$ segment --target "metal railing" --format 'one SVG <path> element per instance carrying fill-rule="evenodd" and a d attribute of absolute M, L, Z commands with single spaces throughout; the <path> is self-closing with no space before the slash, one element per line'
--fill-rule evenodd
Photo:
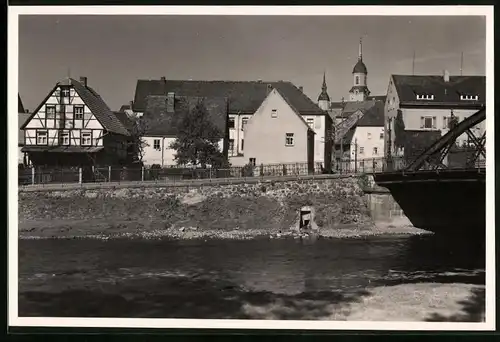
<path fill-rule="evenodd" d="M 246 179 L 264 177 L 288 178 L 295 176 L 330 174 L 346 175 L 367 174 L 386 172 L 395 172 L 404 170 L 414 158 L 395 156 L 389 159 L 384 157 L 352 160 L 339 160 L 332 162 L 331 169 L 328 173 L 325 169 L 324 164 L 319 162 L 312 165 L 307 163 L 270 164 L 250 165 L 220 169 L 210 168 L 190 168 L 175 166 L 163 167 L 126 167 L 116 166 L 56 169 L 46 168 L 18 168 L 18 185 L 57 184 L 127 182 L 176 182 L 192 180 L 231 179 Z M 473 151 L 460 151 L 458 152 L 450 152 L 444 162 L 447 169 L 470 169 L 469 161 Z M 485 168 L 485 162 L 484 158 L 477 161 L 471 168 Z M 434 165 L 424 165 L 421 170 L 434 170 Z"/>
<path fill-rule="evenodd" d="M 127 182 L 174 182 L 190 180 L 233 179 L 267 177 L 281 177 L 325 174 L 323 163 L 290 163 L 288 164 L 271 164 L 249 165 L 238 167 L 230 167 L 221 169 L 209 168 L 188 168 L 175 165 L 166 167 L 128 167 L 116 166 L 71 168 L 59 169 L 36 167 L 18 168 L 18 185 L 57 184 Z"/>

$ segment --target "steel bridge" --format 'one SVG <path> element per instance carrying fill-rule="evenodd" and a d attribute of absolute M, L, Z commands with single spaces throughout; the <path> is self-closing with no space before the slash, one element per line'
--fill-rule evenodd
<path fill-rule="evenodd" d="M 465 231 L 484 234 L 486 225 L 485 197 L 486 153 L 485 145 L 486 139 L 486 128 L 480 137 L 474 133 L 474 128 L 485 120 L 485 107 L 454 126 L 449 132 L 436 141 L 418 156 L 409 161 L 399 158 L 389 158 L 386 162 L 382 171 L 373 173 L 376 184 L 387 188 L 414 226 L 420 228 L 438 233 L 456 233 L 460 231 Z M 467 135 L 469 143 L 467 147 L 457 148 L 457 138 L 463 135 Z"/>

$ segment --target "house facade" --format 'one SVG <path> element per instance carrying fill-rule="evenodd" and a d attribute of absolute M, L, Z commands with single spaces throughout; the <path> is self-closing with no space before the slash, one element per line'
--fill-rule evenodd
<path fill-rule="evenodd" d="M 24 130 L 23 132 L 22 127 L 27 120 L 31 116 L 25 108 L 19 95 L 18 96 L 18 125 L 19 129 L 18 134 L 18 165 L 22 164 L 23 166 L 27 166 L 30 164 L 29 159 L 27 153 L 22 151 L 23 146 L 24 147 L 25 143 Z"/>
<path fill-rule="evenodd" d="M 384 119 L 384 103 L 379 101 L 375 101 L 374 105 L 364 112 L 353 129 L 354 131 L 350 137 L 349 151 L 351 158 L 349 159 L 358 161 L 359 168 L 367 171 L 371 171 L 381 166 L 381 158 L 383 157 L 385 136 Z"/>
<path fill-rule="evenodd" d="M 207 110 L 210 120 L 220 132 L 218 148 L 227 158 L 228 144 L 227 113 L 227 100 L 224 98 L 205 98 L 193 96 L 177 96 L 171 93 L 166 96 L 160 95 L 147 95 L 145 111 L 140 114 L 140 120 L 139 125 L 143 126 L 143 156 L 142 161 L 146 166 L 159 165 L 162 167 L 177 165 L 175 157 L 176 151 L 169 146 L 176 140 L 178 133 L 178 122 L 201 100 Z"/>
<path fill-rule="evenodd" d="M 327 161 L 326 165 L 330 165 L 331 157 L 331 143 L 329 131 L 331 130 L 331 119 L 327 112 L 321 109 L 298 88 L 290 82 L 281 81 L 275 82 L 253 81 L 202 81 L 180 80 L 168 80 L 163 77 L 158 80 L 138 80 L 133 105 L 133 111 L 139 116 L 146 112 L 147 96 L 166 96 L 171 93 L 174 97 L 191 96 L 199 96 L 207 98 L 220 97 L 227 99 L 228 113 L 227 125 L 228 129 L 228 155 L 230 163 L 236 166 L 248 163 L 246 152 L 247 143 L 245 136 L 245 128 L 251 118 L 266 98 L 271 89 L 277 89 L 293 106 L 315 131 L 315 161 L 322 162 Z"/>
<path fill-rule="evenodd" d="M 79 82 L 71 78 L 56 84 L 46 97 L 33 112 L 21 128 L 24 132 L 25 145 L 21 150 L 28 153 L 30 159 L 35 166 L 65 167 L 123 165 L 128 163 L 128 155 L 127 151 L 130 143 L 130 132 L 109 108 L 99 94 L 87 84 L 87 78 L 81 77 Z"/>
<path fill-rule="evenodd" d="M 449 131 L 449 123 L 452 115 L 456 117 L 459 122 L 473 114 L 485 106 L 486 100 L 485 76 L 450 76 L 448 72 L 444 71 L 443 75 L 391 75 L 389 82 L 385 110 L 385 124 L 387 132 L 384 151 L 385 155 L 389 153 L 394 156 L 404 155 L 404 148 L 400 142 L 405 140 L 396 137 L 403 132 L 398 132 L 404 124 L 404 130 L 414 132 L 418 131 L 429 132 L 440 131 L 442 136 Z M 487 124 L 483 122 L 474 128 L 474 134 L 479 138 L 484 132 Z M 468 144 L 468 136 L 464 134 L 457 139 L 458 146 Z"/>
<path fill-rule="evenodd" d="M 245 126 L 246 146 L 245 155 L 253 165 L 266 164 L 289 164 L 296 163 L 307 164 L 307 169 L 311 171 L 314 167 L 315 147 L 314 130 L 300 114 L 277 89 L 272 89 L 268 95 Z"/>

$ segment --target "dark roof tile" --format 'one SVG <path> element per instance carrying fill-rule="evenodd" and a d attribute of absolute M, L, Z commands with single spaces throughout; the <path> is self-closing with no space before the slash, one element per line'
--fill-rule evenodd
<path fill-rule="evenodd" d="M 458 107 L 466 107 L 475 106 L 479 107 L 485 104 L 486 98 L 486 76 L 449 76 L 449 82 L 445 82 L 444 76 L 428 75 L 391 75 L 402 106 L 407 105 L 452 105 Z M 461 94 L 466 95 L 479 95 L 478 101 L 462 100 L 460 98 Z M 416 94 L 429 95 L 434 95 L 434 100 L 416 100 Z"/>
<path fill-rule="evenodd" d="M 23 105 L 22 101 L 19 94 L 18 95 L 18 113 L 25 113 L 25 109 Z"/>
<path fill-rule="evenodd" d="M 31 114 L 20 112 L 19 111 L 18 120 L 18 125 L 19 129 L 18 136 L 18 144 L 20 144 L 24 145 L 25 139 L 24 131 L 22 128 L 22 127 L 27 120 L 31 117 Z"/>
<path fill-rule="evenodd" d="M 290 82 L 281 81 L 277 82 L 245 81 L 199 81 L 177 80 L 138 80 L 136 87 L 133 109 L 138 112 L 144 112 L 146 108 L 146 98 L 150 95 L 167 95 L 168 91 L 180 96 L 199 97 L 213 98 L 211 97 L 223 97 L 228 98 L 230 113 L 254 113 L 258 108 L 266 97 L 270 87 L 276 89 L 288 99 L 300 114 L 326 114 L 317 105 L 298 88 Z"/>
<path fill-rule="evenodd" d="M 163 95 L 149 95 L 146 99 L 146 107 L 143 115 L 141 119 L 146 129 L 146 135 L 157 136 L 176 136 L 178 132 L 177 126 L 180 119 L 186 115 L 199 101 L 203 102 L 209 113 L 211 120 L 219 130 L 221 134 L 221 139 L 225 135 L 227 123 L 227 99 L 219 97 L 213 97 L 209 98 L 196 96 L 175 96 L 174 112 L 167 112 L 167 96 Z"/>
<path fill-rule="evenodd" d="M 110 132 L 128 136 L 130 134 L 121 121 L 117 118 L 116 114 L 112 111 L 110 109 L 101 97 L 95 90 L 88 86 L 85 86 L 81 83 L 73 79 L 70 79 L 71 84 L 87 106 L 106 130 Z"/>
<path fill-rule="evenodd" d="M 377 127 L 379 126 L 384 127 L 384 106 L 385 106 L 384 102 L 378 101 L 373 101 L 375 102 L 373 106 L 366 110 L 363 116 L 357 121 L 357 126 L 364 127 Z"/>
<path fill-rule="evenodd" d="M 120 107 L 119 112 L 125 112 L 125 110 L 130 110 L 131 108 L 132 107 L 128 104 L 129 105 L 123 105 Z"/>

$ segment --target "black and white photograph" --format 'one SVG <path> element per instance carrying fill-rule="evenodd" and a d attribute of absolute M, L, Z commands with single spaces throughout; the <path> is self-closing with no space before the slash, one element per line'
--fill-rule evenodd
<path fill-rule="evenodd" d="M 493 6 L 433 6 L 173 7 L 70 7 L 10 6 L 8 31 L 9 325 L 19 327 L 76 327 L 349 330 L 495 330 L 495 257 L 493 123 Z"/>

